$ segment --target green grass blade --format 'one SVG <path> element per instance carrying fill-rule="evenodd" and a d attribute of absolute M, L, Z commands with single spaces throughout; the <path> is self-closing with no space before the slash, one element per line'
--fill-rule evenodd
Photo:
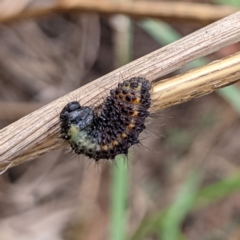
<path fill-rule="evenodd" d="M 160 44 L 165 45 L 167 45 L 181 38 L 181 35 L 176 31 L 168 24 L 159 20 L 146 19 L 146 20 L 140 22 L 139 25 L 142 29 L 143 29 L 156 41 Z"/>
<path fill-rule="evenodd" d="M 234 175 L 222 180 L 212 184 L 199 191 L 196 201 L 194 205 L 194 209 L 198 209 L 208 205 L 216 202 L 221 199 L 225 198 L 236 192 L 240 191 L 240 172 L 238 172 L 238 173 Z"/>
<path fill-rule="evenodd" d="M 198 193 L 199 186 L 201 181 L 201 173 L 192 172 L 186 180 L 177 197 L 173 204 L 165 210 L 158 212 L 150 217 L 146 217 L 142 222 L 136 232 L 132 235 L 131 240 L 143 240 L 152 233 L 158 233 L 160 239 L 165 239 L 169 240 L 174 239 L 185 239 L 180 230 L 182 221 L 189 212 L 193 205 L 196 197 Z"/>
<path fill-rule="evenodd" d="M 233 86 L 229 86 L 227 87 L 219 90 L 218 93 L 221 96 L 233 107 L 238 114 L 240 114 L 240 92 L 237 87 Z"/>
<path fill-rule="evenodd" d="M 174 29 L 168 24 L 164 22 L 159 20 L 148 19 L 146 20 L 139 22 L 139 26 L 143 29 L 156 41 L 160 44 L 163 45 L 167 45 L 181 38 L 182 36 Z M 205 58 L 200 58 L 191 62 L 186 65 L 186 69 L 190 69 L 202 66 L 208 63 L 208 60 Z"/>
<path fill-rule="evenodd" d="M 230 5 L 236 7 L 240 8 L 240 1 L 238 0 L 214 0 L 212 1 L 218 4 Z"/>
<path fill-rule="evenodd" d="M 146 236 L 148 236 L 152 233 L 157 231 L 155 230 L 160 228 L 158 227 L 161 226 L 163 221 L 164 221 L 166 210 L 162 211 L 157 213 L 152 215 L 153 216 L 145 217 L 142 222 L 138 228 L 134 233 L 130 239 L 133 240 L 142 240 L 146 239 Z"/>
<path fill-rule="evenodd" d="M 162 240 L 178 240 L 181 234 L 181 225 L 186 216 L 190 211 L 195 201 L 199 188 L 201 180 L 202 179 L 201 174 L 195 172 L 191 172 L 177 196 L 175 200 L 168 209 L 165 215 L 164 221 L 162 221 L 161 231 L 160 235 Z"/>
<path fill-rule="evenodd" d="M 113 240 L 125 240 L 126 238 L 126 233 L 125 228 L 126 230 L 127 214 L 126 204 L 128 189 L 128 174 L 127 163 L 123 155 L 118 155 L 115 159 L 116 164 L 113 166 L 112 173 L 112 187 L 111 196 L 112 194 L 111 200 L 112 198 L 111 207 L 111 235 L 110 239 Z"/>

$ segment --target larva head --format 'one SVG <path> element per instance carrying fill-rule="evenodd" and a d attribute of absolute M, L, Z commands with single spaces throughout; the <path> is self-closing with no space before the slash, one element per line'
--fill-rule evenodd
<path fill-rule="evenodd" d="M 72 125 L 73 126 L 78 129 L 82 130 L 86 128 L 90 125 L 92 124 L 94 117 L 94 113 L 92 109 L 88 107 L 82 107 L 79 103 L 75 101 L 76 102 L 71 102 L 66 105 L 63 109 L 60 115 L 61 125 L 61 136 L 65 139 L 69 139 L 68 132 L 68 131 Z"/>
<path fill-rule="evenodd" d="M 81 108 L 74 111 L 68 113 L 68 122 L 71 124 L 75 125 L 80 129 L 78 130 L 82 130 L 89 126 L 92 123 L 93 119 L 93 112 L 91 108 L 87 107 L 81 107 Z"/>

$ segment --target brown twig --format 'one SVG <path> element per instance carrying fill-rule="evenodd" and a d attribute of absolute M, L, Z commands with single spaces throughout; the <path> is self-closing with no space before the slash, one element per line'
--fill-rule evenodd
<path fill-rule="evenodd" d="M 107 96 L 110 89 L 115 87 L 117 83 L 125 79 L 135 76 L 144 76 L 151 81 L 177 69 L 187 63 L 197 58 L 211 53 L 225 46 L 238 42 L 240 38 L 240 11 L 230 16 L 197 31 L 184 38 L 128 64 L 64 96 L 32 113 L 12 124 L 0 131 L 0 169 L 6 168 L 12 161 L 14 166 L 34 158 L 44 153 L 57 148 L 63 145 L 62 141 L 58 138 L 59 128 L 59 113 L 66 103 L 70 101 L 77 100 L 83 105 L 88 105 L 92 104 L 96 105 L 100 105 L 100 100 Z M 240 64 L 238 62 L 239 55 L 234 55 L 228 59 L 222 60 L 204 68 L 198 69 L 193 72 L 186 74 L 188 80 L 184 81 L 184 75 L 175 78 L 175 80 L 166 81 L 162 84 L 155 86 L 153 92 L 158 92 L 158 97 L 162 98 L 162 106 L 155 109 L 157 110 L 198 97 L 216 89 L 235 82 L 238 78 Z M 224 66 L 226 81 L 222 79 L 218 81 L 221 76 L 221 66 Z M 196 76 L 209 76 L 199 80 Z M 213 79 L 210 78 L 211 74 L 215 74 Z M 228 64 L 222 65 L 226 60 Z M 185 95 L 181 94 L 182 89 Z M 202 72 L 207 75 L 201 75 Z M 164 101 L 164 93 L 165 95 L 165 104 Z"/>
<path fill-rule="evenodd" d="M 203 24 L 207 24 L 216 21 L 229 15 L 237 11 L 237 9 L 229 6 L 220 6 L 207 4 L 176 2 L 158 2 L 150 1 L 118 2 L 103 0 L 105 1 L 85 0 L 65 0 L 57 1 L 51 4 L 40 6 L 36 6 L 34 4 L 28 4 L 28 0 L 22 0 L 23 4 L 17 4 L 13 7 L 12 1 L 5 1 L 4 4 L 0 4 L 0 22 L 7 22 L 15 20 L 42 16 L 56 12 L 66 12 L 72 11 L 105 14 L 124 14 L 131 17 L 140 18 L 150 17 L 153 18 L 159 18 L 165 21 L 184 22 L 195 22 Z"/>

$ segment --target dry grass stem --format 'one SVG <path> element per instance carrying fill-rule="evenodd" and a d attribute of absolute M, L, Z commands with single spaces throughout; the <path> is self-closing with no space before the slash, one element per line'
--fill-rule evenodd
<path fill-rule="evenodd" d="M 145 1 L 123 2 L 106 1 L 84 0 L 63 0 L 53 3 L 41 6 L 37 6 L 28 3 L 28 0 L 22 0 L 13 7 L 12 1 L 3 1 L 0 5 L 0 22 L 6 22 L 20 19 L 37 17 L 52 13 L 53 12 L 61 12 L 72 11 L 93 13 L 106 14 L 125 14 L 131 17 L 140 18 L 146 17 L 159 18 L 164 21 L 198 22 L 196 23 L 207 24 L 218 20 L 236 12 L 236 8 L 228 6 L 220 6 L 208 4 L 191 3 L 191 2 L 186 3 L 182 2 L 163 2 Z"/>
<path fill-rule="evenodd" d="M 154 103 L 152 107 L 152 112 L 156 112 L 159 110 L 188 101 L 194 98 L 201 97 L 212 92 L 216 90 L 227 86 L 233 84 L 240 79 L 240 51 L 234 55 L 211 63 L 203 67 L 198 68 L 181 75 L 175 76 L 157 83 L 153 84 L 153 89 L 152 98 Z"/>
<path fill-rule="evenodd" d="M 68 9 L 80 11 L 93 12 L 105 14 L 125 14 L 131 17 L 139 18 L 148 17 L 155 18 L 159 18 L 162 20 L 167 21 L 196 22 L 206 24 L 213 22 L 232 14 L 237 11 L 237 9 L 229 6 L 220 6 L 208 4 L 191 3 L 191 2 L 186 3 L 182 2 L 165 2 L 143 1 L 128 2 L 128 1 L 123 2 L 105 1 L 96 1 L 92 0 L 88 1 L 76 0 L 62 0 L 62 9 Z"/>
<path fill-rule="evenodd" d="M 83 105 L 99 105 L 104 98 L 109 93 L 109 89 L 114 88 L 117 83 L 134 76 L 143 76 L 152 81 L 177 69 L 189 62 L 197 58 L 211 53 L 225 46 L 238 42 L 240 38 L 240 11 L 230 16 L 197 31 L 167 46 L 149 54 L 118 69 L 54 101 L 1 130 L 0 133 L 0 169 L 3 169 L 13 162 L 11 167 L 34 158 L 44 153 L 62 146 L 63 142 L 58 138 L 59 130 L 59 113 L 67 102 L 77 100 Z M 156 110 L 189 100 L 195 97 L 201 96 L 223 86 L 233 83 L 239 78 L 238 73 L 240 66 L 236 66 L 239 56 L 238 54 L 221 61 L 213 63 L 208 67 L 199 69 L 175 78 L 154 87 L 154 92 L 158 92 L 156 99 L 161 99 L 162 105 L 158 107 L 154 104 Z M 199 82 L 196 76 L 203 76 Z M 207 69 L 214 72 L 206 74 Z M 220 77 L 224 72 L 225 80 Z M 185 96 L 181 94 L 181 90 L 185 92 Z M 221 71 L 213 66 L 217 65 Z M 205 73 L 207 77 L 203 78 Z M 228 64 L 224 65 L 227 60 Z M 216 79 L 218 76 L 221 80 Z"/>

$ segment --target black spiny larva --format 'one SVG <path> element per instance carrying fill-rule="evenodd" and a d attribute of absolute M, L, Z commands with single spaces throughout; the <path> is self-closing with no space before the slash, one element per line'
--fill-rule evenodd
<path fill-rule="evenodd" d="M 135 77 L 118 84 L 117 88 L 110 90 L 110 96 L 107 97 L 103 104 L 102 110 L 99 114 L 95 113 L 90 107 L 82 106 L 77 102 L 70 102 L 64 107 L 60 115 L 61 127 L 61 137 L 69 142 L 73 150 L 78 154 L 83 154 L 97 161 L 101 159 L 114 159 L 117 154 L 127 154 L 130 147 L 135 144 L 139 143 L 139 135 L 145 128 L 145 120 L 149 115 L 148 109 L 149 109 L 151 103 L 150 94 L 150 84 L 148 80 L 140 77 Z"/>

